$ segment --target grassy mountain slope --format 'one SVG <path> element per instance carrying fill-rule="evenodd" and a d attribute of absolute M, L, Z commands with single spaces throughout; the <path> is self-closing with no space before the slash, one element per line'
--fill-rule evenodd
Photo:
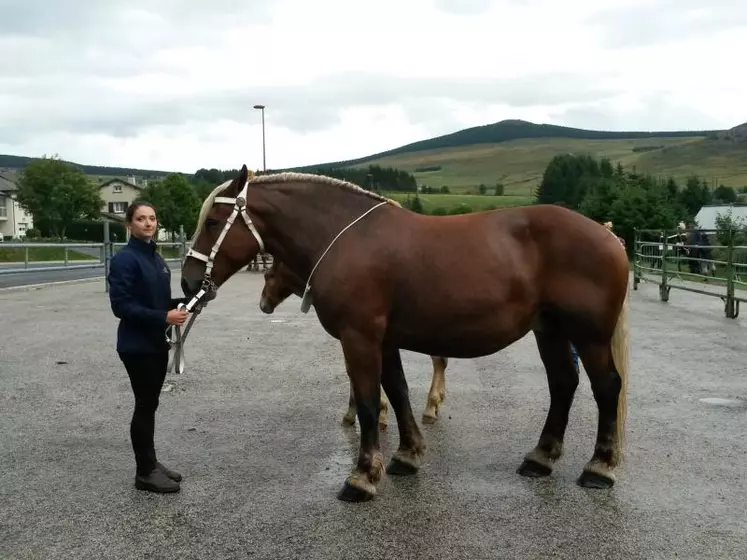
<path fill-rule="evenodd" d="M 332 167 L 359 167 L 371 164 L 394 167 L 413 173 L 420 184 L 435 187 L 447 186 L 455 193 L 475 193 L 480 183 L 490 187 L 499 182 L 503 184 L 507 195 L 529 196 L 540 181 L 545 168 L 554 155 L 565 153 L 587 153 L 597 157 L 608 157 L 628 168 L 683 179 L 693 173 L 725 185 L 737 187 L 747 185 L 747 144 L 741 136 L 732 132 L 742 130 L 744 124 L 729 131 L 714 130 L 692 131 L 629 132 L 596 131 L 518 121 L 502 121 L 498 123 L 463 130 L 455 133 L 411 144 L 362 158 L 303 167 L 297 170 L 314 170 Z"/>
<path fill-rule="evenodd" d="M 451 192 L 476 192 L 479 183 L 491 187 L 500 182 L 505 186 L 505 194 L 528 196 L 539 183 L 546 166 L 555 155 L 566 153 L 588 153 L 598 157 L 605 156 L 628 167 L 636 165 L 639 159 L 650 152 L 632 150 L 652 145 L 650 140 L 587 140 L 553 138 L 518 140 L 493 144 L 484 144 L 396 155 L 375 160 L 369 163 L 396 167 L 414 174 L 419 184 L 435 187 L 448 186 Z M 656 144 L 670 147 L 694 142 L 699 143 L 702 138 L 658 138 Z M 423 167 L 434 167 L 435 171 L 416 171 Z"/>
<path fill-rule="evenodd" d="M 509 120 L 463 130 L 410 144 L 361 158 L 293 168 L 293 170 L 322 170 L 331 167 L 361 167 L 371 164 L 394 167 L 413 173 L 420 184 L 435 187 L 448 186 L 454 194 L 476 193 L 480 183 L 492 188 L 498 181 L 504 185 L 506 195 L 528 197 L 540 181 L 545 168 L 554 155 L 565 153 L 587 153 L 597 157 L 605 156 L 630 168 L 682 179 L 693 173 L 725 185 L 737 187 L 747 185 L 747 130 L 743 124 L 728 131 L 711 130 L 702 131 L 618 132 L 588 130 L 514 120 Z M 169 172 L 165 171 L 84 165 L 78 164 L 86 174 L 103 179 L 115 176 L 124 177 L 131 175 L 157 178 Z M 31 158 L 0 155 L 0 168 L 22 168 Z M 202 167 L 210 167 L 209 162 L 201 162 Z"/>
<path fill-rule="evenodd" d="M 404 154 L 486 144 L 493 144 L 523 139 L 553 139 L 596 140 L 613 140 L 630 139 L 647 140 L 663 138 L 680 138 L 703 137 L 716 134 L 722 131 L 656 131 L 652 132 L 642 131 L 602 131 L 590 130 L 546 124 L 537 124 L 521 120 L 504 120 L 496 123 L 469 128 L 437 137 L 416 142 L 365 157 L 350 160 L 330 162 L 316 166 L 306 166 L 295 169 L 299 170 L 322 167 L 352 167 L 375 162 L 382 159 Z"/>

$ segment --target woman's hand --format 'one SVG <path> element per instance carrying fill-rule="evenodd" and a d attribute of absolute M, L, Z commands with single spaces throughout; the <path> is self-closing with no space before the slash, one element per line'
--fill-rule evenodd
<path fill-rule="evenodd" d="M 172 309 L 167 312 L 167 316 L 166 320 L 168 324 L 173 325 L 179 325 L 183 324 L 186 320 L 189 314 L 186 310 Z"/>

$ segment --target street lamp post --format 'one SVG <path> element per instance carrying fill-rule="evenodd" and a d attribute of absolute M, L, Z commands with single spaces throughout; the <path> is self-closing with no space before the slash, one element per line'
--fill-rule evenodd
<path fill-rule="evenodd" d="M 263 168 L 263 172 L 266 172 L 266 163 L 265 140 L 265 120 L 264 115 L 265 105 L 259 104 L 254 105 L 254 109 L 259 109 L 261 112 L 262 134 L 262 146 Z"/>

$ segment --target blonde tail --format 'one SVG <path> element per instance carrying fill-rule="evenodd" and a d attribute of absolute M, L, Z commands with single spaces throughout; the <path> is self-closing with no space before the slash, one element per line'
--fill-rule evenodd
<path fill-rule="evenodd" d="M 615 453 L 618 459 L 618 463 L 622 462 L 627 411 L 627 393 L 629 362 L 628 333 L 628 320 L 630 287 L 626 286 L 626 294 L 610 344 L 613 362 L 621 380 L 616 422 L 616 430 Z"/>

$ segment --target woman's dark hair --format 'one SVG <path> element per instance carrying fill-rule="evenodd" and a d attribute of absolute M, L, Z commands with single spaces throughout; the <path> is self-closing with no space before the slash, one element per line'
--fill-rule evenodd
<path fill-rule="evenodd" d="M 130 223 L 132 220 L 135 212 L 138 208 L 142 206 L 146 206 L 152 208 L 155 212 L 155 207 L 151 203 L 144 201 L 136 201 L 129 205 L 126 211 L 125 218 L 126 223 Z"/>

